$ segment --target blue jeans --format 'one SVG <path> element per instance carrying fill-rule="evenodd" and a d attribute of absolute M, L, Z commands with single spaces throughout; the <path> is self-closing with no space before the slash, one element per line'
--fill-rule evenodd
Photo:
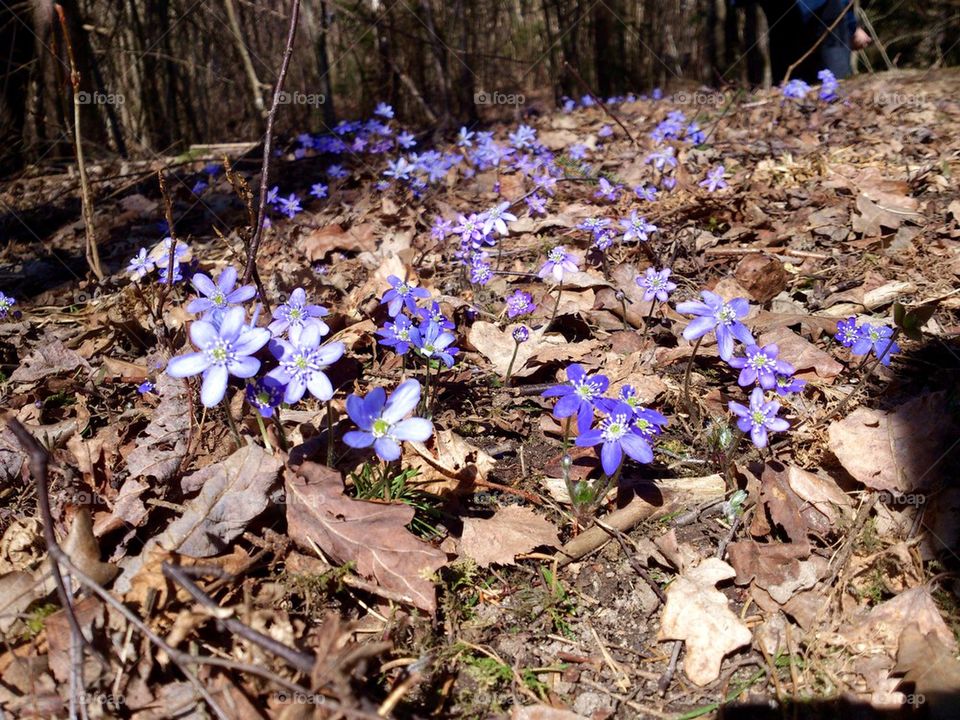
<path fill-rule="evenodd" d="M 781 83 L 789 67 L 806 53 L 821 37 L 848 5 L 848 0 L 828 0 L 810 16 L 805 17 L 795 0 L 762 0 L 761 4 L 767 18 L 769 30 L 769 44 L 773 84 Z M 798 78 L 812 83 L 817 81 L 817 73 L 824 68 L 830 69 L 837 78 L 848 77 L 851 73 L 850 59 L 853 28 L 855 24 L 845 17 L 838 22 L 836 26 L 812 53 L 794 69 L 790 78 Z"/>

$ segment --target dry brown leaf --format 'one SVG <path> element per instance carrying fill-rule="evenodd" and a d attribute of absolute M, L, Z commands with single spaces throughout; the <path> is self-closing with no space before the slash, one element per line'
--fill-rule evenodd
<path fill-rule="evenodd" d="M 759 544 L 752 541 L 732 542 L 728 548 L 730 562 L 737 572 L 736 583 L 742 585 L 752 581 L 767 592 L 778 604 L 783 605 L 800 592 L 811 589 L 829 570 L 828 562 L 820 556 L 812 555 L 806 559 L 810 549 L 794 544 Z"/>
<path fill-rule="evenodd" d="M 335 224 L 309 231 L 300 237 L 298 243 L 300 249 L 310 262 L 323 260 L 327 254 L 333 251 L 352 252 L 372 252 L 376 246 L 375 226 L 371 223 L 364 223 L 345 230 L 341 225 Z"/>
<path fill-rule="evenodd" d="M 136 446 L 126 458 L 127 468 L 131 477 L 153 477 L 161 483 L 171 478 L 179 469 L 180 463 L 187 451 L 187 440 L 190 424 L 190 410 L 185 382 L 163 373 L 157 377 L 156 389 L 160 397 L 160 402 L 153 412 L 149 423 L 143 433 L 136 441 Z"/>
<path fill-rule="evenodd" d="M 312 550 L 317 547 L 337 563 L 355 562 L 358 574 L 374 579 L 385 588 L 399 594 L 417 607 L 432 613 L 436 611 L 436 592 L 430 577 L 447 562 L 445 553 L 414 536 L 406 527 L 414 517 L 414 509 L 408 505 L 375 503 L 357 500 L 344 495 L 339 473 L 316 463 L 307 462 L 284 474 L 287 503 L 286 512 L 290 537 L 305 549 Z"/>
<path fill-rule="evenodd" d="M 120 592 L 128 591 L 130 580 L 143 566 L 151 549 L 157 547 L 195 557 L 208 557 L 223 552 L 237 536 L 243 532 L 249 523 L 266 509 L 268 502 L 268 493 L 282 466 L 281 461 L 257 445 L 247 445 L 232 454 L 224 460 L 208 466 L 184 478 L 181 482 L 184 492 L 201 491 L 186 503 L 183 514 L 168 525 L 163 532 L 148 540 L 139 556 L 122 560 L 123 573 L 116 583 Z"/>
<path fill-rule="evenodd" d="M 839 637 L 844 643 L 854 647 L 860 652 L 883 649 L 892 659 L 902 635 L 907 626 L 915 623 L 921 634 L 934 637 L 952 652 L 956 652 L 957 644 L 952 632 L 941 616 L 936 604 L 926 587 L 917 587 L 908 590 L 874 607 L 859 618 L 853 618 L 839 631 Z"/>
<path fill-rule="evenodd" d="M 32 573 L 17 571 L 12 571 L 0 576 L 0 634 L 5 634 L 18 619 L 20 614 L 40 595 L 40 588 Z"/>
<path fill-rule="evenodd" d="M 541 705 L 519 706 L 515 705 L 511 711 L 510 720 L 587 720 L 583 716 L 568 710 L 551 707 L 547 705 Z"/>
<path fill-rule="evenodd" d="M 910 623 L 900 636 L 894 672 L 904 675 L 903 680 L 913 684 L 915 690 L 911 694 L 923 696 L 931 717 L 935 720 L 946 720 L 955 716 L 956 708 L 956 695 L 960 688 L 960 663 L 955 656 L 954 651 L 933 633 L 922 633 L 917 623 Z"/>
<path fill-rule="evenodd" d="M 495 460 L 487 453 L 471 444 L 459 435 L 449 429 L 436 432 L 433 444 L 436 452 L 432 452 L 423 443 L 415 442 L 405 443 L 405 454 L 406 466 L 418 469 L 420 473 L 410 482 L 424 491 L 439 494 L 450 492 L 459 493 L 470 493 L 474 491 L 476 480 L 486 480 L 488 473 L 495 467 Z"/>
<path fill-rule="evenodd" d="M 16 383 L 30 383 L 54 375 L 73 372 L 80 368 L 89 371 L 90 367 L 86 360 L 76 352 L 66 347 L 61 340 L 48 336 L 42 340 L 28 356 L 24 358 L 20 365 L 10 376 L 9 381 Z"/>
<path fill-rule="evenodd" d="M 936 468 L 943 466 L 957 439 L 957 424 L 947 406 L 944 393 L 938 392 L 919 396 L 898 407 L 890 413 L 863 407 L 858 408 L 845 418 L 834 422 L 829 427 L 829 447 L 847 471 L 857 480 L 870 488 L 899 494 L 921 492 L 930 485 L 937 476 Z"/>
<path fill-rule="evenodd" d="M 776 258 L 760 254 L 751 254 L 745 256 L 738 264 L 735 270 L 735 277 L 739 284 L 746 289 L 750 296 L 755 302 L 766 303 L 787 287 L 787 274 L 782 263 Z"/>
<path fill-rule="evenodd" d="M 512 375 L 516 377 L 524 377 L 536 371 L 535 363 L 541 365 L 548 362 L 575 361 L 583 358 L 595 351 L 600 345 L 595 339 L 578 343 L 570 343 L 560 334 L 543 334 L 543 328 L 531 332 L 528 341 L 520 345 L 513 368 Z M 470 328 L 466 341 L 491 363 L 498 375 L 505 376 L 512 356 L 515 343 L 511 335 L 512 329 L 502 330 L 487 321 L 476 321 Z"/>
<path fill-rule="evenodd" d="M 683 640 L 686 644 L 686 652 L 683 662 L 685 673 L 694 684 L 702 687 L 718 679 L 724 655 L 752 642 L 752 633 L 729 607 L 726 596 L 715 587 L 718 582 L 732 578 L 737 574 L 732 567 L 718 558 L 711 557 L 678 577 L 666 588 L 667 600 L 662 616 L 658 640 Z"/>
<path fill-rule="evenodd" d="M 499 509 L 490 519 L 464 518 L 463 530 L 459 545 L 460 552 L 476 561 L 479 566 L 486 567 L 492 564 L 509 565 L 515 564 L 515 557 L 541 546 L 559 547 L 560 543 L 556 526 L 530 509 L 518 506 L 509 506 Z"/>
<path fill-rule="evenodd" d="M 826 380 L 831 380 L 843 371 L 844 366 L 827 353 L 793 331 L 786 327 L 780 327 L 760 335 L 759 342 L 761 346 L 773 343 L 777 345 L 779 350 L 779 358 L 792 364 L 797 372 L 798 377 L 809 379 L 816 377 Z"/>

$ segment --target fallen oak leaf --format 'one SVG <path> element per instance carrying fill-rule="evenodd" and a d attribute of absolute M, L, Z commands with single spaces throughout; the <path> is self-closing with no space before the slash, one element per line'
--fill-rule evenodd
<path fill-rule="evenodd" d="M 339 472 L 310 461 L 285 471 L 286 511 L 289 535 L 304 549 L 312 550 L 314 544 L 338 564 L 354 562 L 359 575 L 374 579 L 385 588 L 400 594 L 413 605 L 430 613 L 436 612 L 436 594 L 433 582 L 429 578 L 448 561 L 445 553 L 413 535 L 406 527 L 413 519 L 414 509 L 408 505 L 376 503 L 353 499 L 344 495 Z"/>
<path fill-rule="evenodd" d="M 732 567 L 718 558 L 710 557 L 674 580 L 666 590 L 667 599 L 657 640 L 683 640 L 686 644 L 686 654 L 683 662 L 685 673 L 694 684 L 703 687 L 718 679 L 724 655 L 752 642 L 752 633 L 729 607 L 726 596 L 714 587 L 718 582 L 734 577 L 737 573 Z"/>
<path fill-rule="evenodd" d="M 515 564 L 515 557 L 541 546 L 560 547 L 557 527 L 528 508 L 514 505 L 501 508 L 489 519 L 465 518 L 459 548 L 461 553 L 475 560 L 480 567 L 487 567 L 493 564 L 508 565 Z"/>

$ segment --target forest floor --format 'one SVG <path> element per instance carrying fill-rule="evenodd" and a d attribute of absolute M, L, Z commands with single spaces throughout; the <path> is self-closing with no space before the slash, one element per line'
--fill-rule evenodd
<path fill-rule="evenodd" d="M 783 99 L 778 89 L 723 96 L 705 90 L 526 118 L 561 172 L 543 216 L 531 216 L 525 201 L 535 182 L 505 161 L 499 171 L 462 162 L 414 196 L 402 183 L 378 189 L 388 158 L 359 150 L 336 157 L 286 139 L 271 171 L 282 197 L 297 192 L 305 208 L 290 220 L 274 212 L 257 264 L 269 307 L 277 308 L 297 286 L 330 311 L 328 341 L 343 342 L 347 353 L 328 373 L 337 392 L 328 406 L 309 395 L 262 425 L 235 379 L 228 410 L 201 406 L 198 382 L 173 379 L 162 371 L 171 356 L 189 351 L 191 285 L 133 281 L 124 268 L 141 247 L 154 248 L 168 233 L 156 172 L 165 172 L 176 238 L 191 250 L 183 262 L 215 278 L 227 265 L 244 268 L 249 211 L 211 155 L 91 164 L 96 228 L 108 277 L 97 283 L 85 267 L 77 172 L 45 166 L 0 186 L 0 290 L 18 301 L 0 323 L 0 406 L 39 440 L 50 461 L 47 493 L 22 441 L 5 425 L 0 435 L 0 706 L 11 717 L 68 717 L 71 678 L 91 717 L 173 718 L 434 717 L 488 718 L 953 717 L 960 699 L 960 488 L 955 481 L 960 464 L 960 72 L 867 75 L 841 83 L 837 101 Z M 541 391 L 564 380 L 571 362 L 610 379 L 610 395 L 629 383 L 642 404 L 669 418 L 648 465 L 629 461 L 596 515 L 573 512 L 563 478 L 564 426 Z M 698 299 L 702 289 L 751 302 L 745 323 L 761 347 L 774 342 L 806 386 L 779 399 L 790 426 L 761 451 L 734 433 L 728 402 L 747 403 L 749 395 L 709 334 L 696 349 L 681 335 L 690 320 L 674 303 Z M 346 396 L 433 375 L 432 439 L 406 443 L 384 486 L 370 453 L 346 447 Z M 456 363 L 431 373 L 414 353 L 402 358 L 377 341 L 391 274 L 425 287 L 455 325 Z M 505 201 L 517 218 L 489 253 L 494 275 L 487 285 L 472 283 L 456 257 L 457 237 L 437 242 L 430 223 L 487 210 Z M 54 531 L 83 580 L 73 599 L 77 621 L 102 657 L 72 653 L 71 628 L 49 571 L 40 503 L 49 494 Z M 897 329 L 899 349 L 886 366 L 855 355 L 835 337 L 838 322 L 849 317 Z M 668 138 L 678 160 L 671 192 L 647 158 L 657 145 L 650 132 L 677 109 L 706 134 L 699 144 Z M 583 220 L 628 218 L 633 210 L 659 228 L 644 242 L 621 242 L 597 253 Z M 504 381 L 514 345 L 503 299 L 520 289 L 537 304 L 509 383 Z M 645 302 L 635 279 L 653 265 L 670 268 L 677 287 L 669 303 Z M 551 247 L 563 244 L 581 263 L 558 287 L 535 276 Z M 572 449 L 572 481 L 599 478 L 599 447 Z M 306 194 L 334 162 L 347 168 L 322 200 Z M 251 155 L 231 164 L 254 188 L 259 165 Z M 727 187 L 711 191 L 700 180 L 722 163 Z M 489 126 L 502 149 L 517 125 Z M 600 179 L 624 187 L 609 200 L 598 196 Z M 631 188 L 656 185 L 656 200 L 640 200 Z"/>

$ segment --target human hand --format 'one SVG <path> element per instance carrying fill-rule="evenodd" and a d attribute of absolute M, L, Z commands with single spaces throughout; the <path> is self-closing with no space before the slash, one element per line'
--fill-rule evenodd
<path fill-rule="evenodd" d="M 858 50 L 865 48 L 872 43 L 872 39 L 861 27 L 857 27 L 852 38 L 852 45 L 853 49 Z"/>

